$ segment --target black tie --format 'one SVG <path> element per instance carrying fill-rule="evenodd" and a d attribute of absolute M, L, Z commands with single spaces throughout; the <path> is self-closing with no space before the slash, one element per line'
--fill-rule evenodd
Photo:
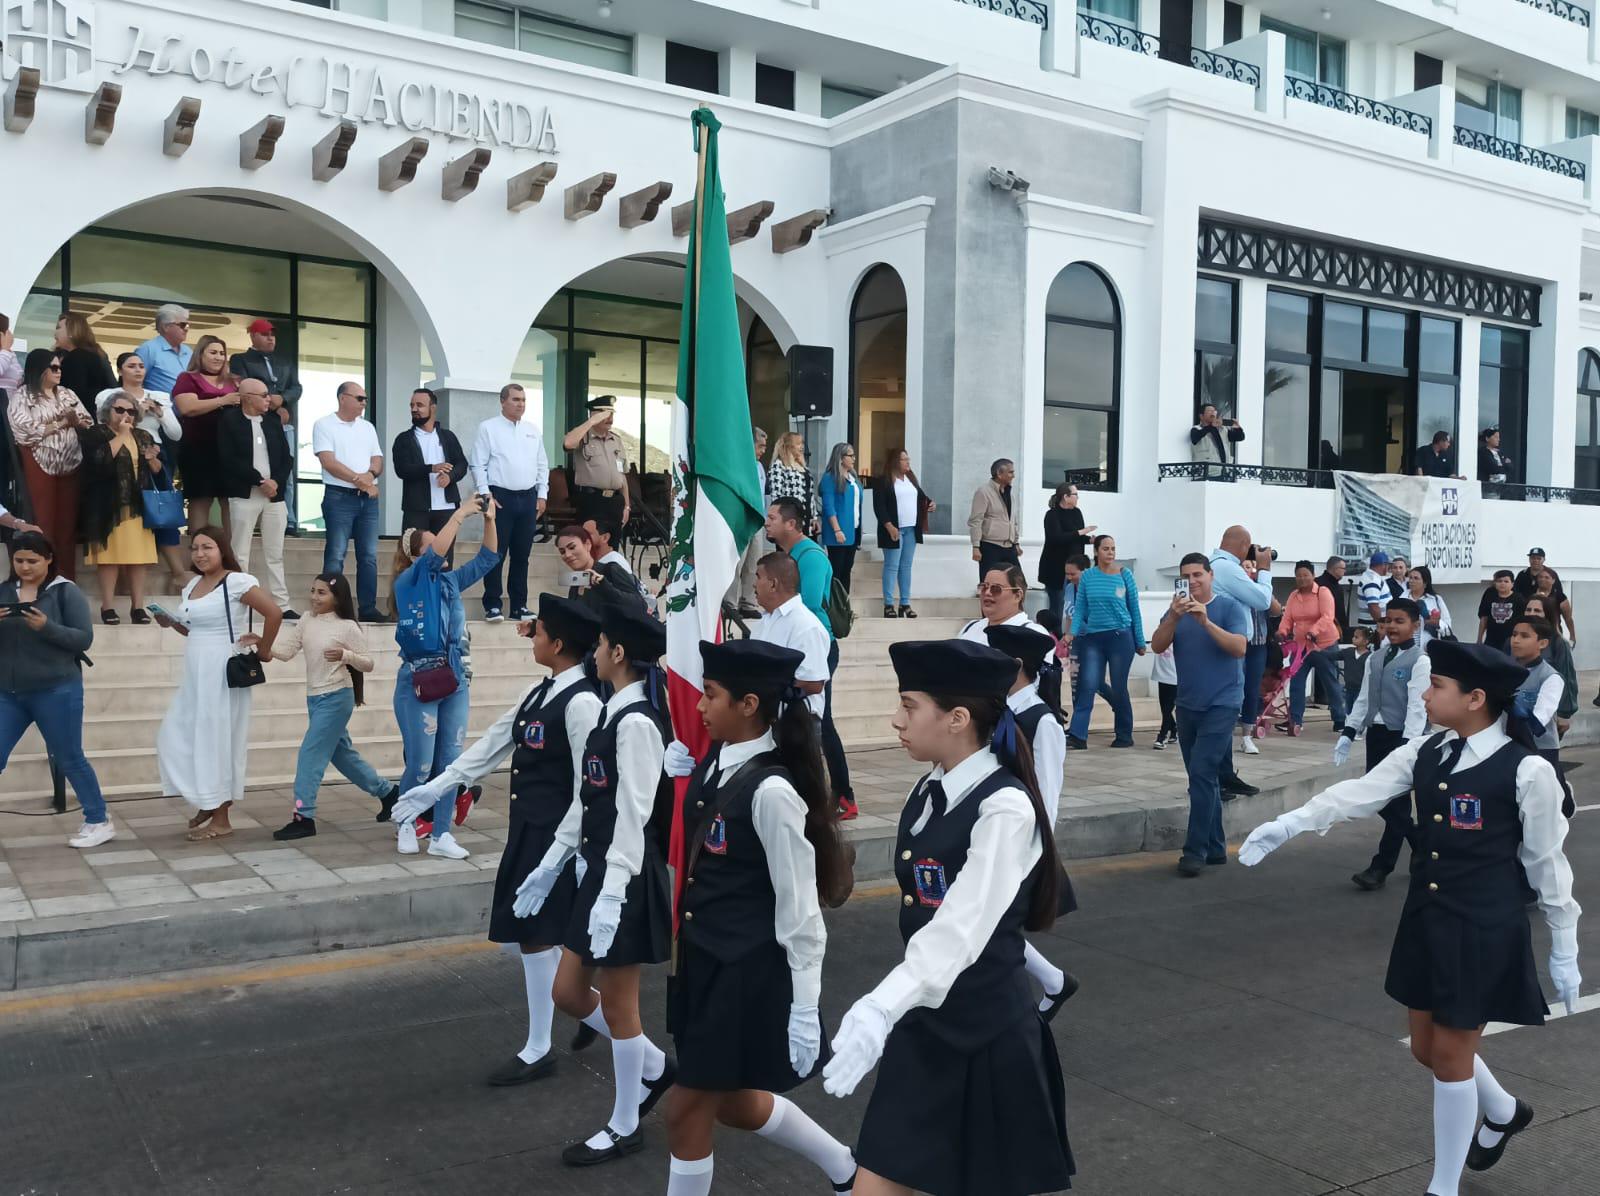
<path fill-rule="evenodd" d="M 536 709 L 542 706 L 549 692 L 553 685 L 554 677 L 546 679 L 534 694 L 531 703 L 531 708 Z"/>
<path fill-rule="evenodd" d="M 937 780 L 930 780 L 925 789 L 931 813 L 930 822 L 943 816 L 947 808 L 947 801 L 946 794 L 941 782 Z"/>
<path fill-rule="evenodd" d="M 1442 775 L 1447 777 L 1453 774 L 1462 756 L 1467 741 L 1463 738 L 1458 737 L 1445 745 L 1444 753 L 1441 761 Z"/>
<path fill-rule="evenodd" d="M 1396 656 L 1400 650 L 1399 646 L 1391 644 L 1386 651 L 1383 663 L 1386 667 Z"/>

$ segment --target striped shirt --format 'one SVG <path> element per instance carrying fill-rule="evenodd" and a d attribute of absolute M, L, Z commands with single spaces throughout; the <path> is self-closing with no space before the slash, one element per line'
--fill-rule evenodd
<path fill-rule="evenodd" d="M 1137 647 L 1144 647 L 1146 642 L 1139 609 L 1138 592 L 1131 573 L 1124 568 L 1115 574 L 1108 574 L 1097 568 L 1091 568 L 1081 576 L 1072 622 L 1072 633 L 1075 638 L 1081 634 L 1130 629 Z"/>
<path fill-rule="evenodd" d="M 53 394 L 21 390 L 12 398 L 7 414 L 17 443 L 31 452 L 36 464 L 47 475 L 57 477 L 74 473 L 82 466 L 82 451 L 77 428 L 88 425 L 87 412 L 72 390 L 58 385 Z M 52 422 L 61 420 L 63 416 L 73 417 L 65 422 Z"/>

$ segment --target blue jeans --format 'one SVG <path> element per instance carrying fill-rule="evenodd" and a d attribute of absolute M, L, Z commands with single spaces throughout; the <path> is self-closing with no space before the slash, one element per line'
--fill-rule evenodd
<path fill-rule="evenodd" d="M 1115 739 L 1119 741 L 1131 740 L 1133 732 L 1133 711 L 1128 689 L 1128 674 L 1136 651 L 1131 629 L 1123 628 L 1110 631 L 1086 633 L 1074 638 L 1074 650 L 1079 660 L 1078 683 L 1068 735 L 1080 740 L 1086 739 L 1096 693 L 1108 672 L 1110 691 L 1107 698 L 1113 710 Z"/>
<path fill-rule="evenodd" d="M 1226 841 L 1223 829 L 1219 777 L 1232 742 L 1233 725 L 1238 713 L 1233 705 L 1223 704 L 1197 710 L 1177 708 L 1178 741 L 1187 772 L 1190 807 L 1187 835 L 1182 852 L 1183 857 L 1201 862 L 1226 856 Z"/>
<path fill-rule="evenodd" d="M 1262 707 L 1262 695 L 1261 688 L 1267 656 L 1267 644 L 1248 644 L 1243 666 L 1244 694 L 1237 721 L 1246 726 L 1253 726 L 1260 714 Z"/>
<path fill-rule="evenodd" d="M 1062 622 L 1065 612 L 1066 589 L 1064 584 L 1045 587 L 1047 598 L 1046 609 L 1052 613 L 1055 619 L 1054 628 L 1057 632 L 1064 632 L 1071 629 L 1063 626 Z"/>
<path fill-rule="evenodd" d="M 424 704 L 417 701 L 412 687 L 410 665 L 403 663 L 397 676 L 393 702 L 397 722 L 402 736 L 405 767 L 399 784 L 403 793 L 435 778 L 461 754 L 464 748 L 470 703 L 469 685 L 464 683 L 452 694 L 437 702 Z M 455 796 L 453 790 L 438 801 L 432 812 L 433 838 L 448 833 L 452 824 Z"/>
<path fill-rule="evenodd" d="M 894 595 L 895 582 L 898 578 L 899 605 L 907 606 L 911 603 L 913 565 L 917 546 L 915 537 L 916 531 L 914 526 L 898 528 L 900 537 L 898 545 L 883 548 L 882 590 L 884 606 L 896 606 Z"/>
<path fill-rule="evenodd" d="M 106 807 L 96 774 L 82 750 L 83 686 L 80 678 L 53 687 L 19 692 L 0 690 L 0 772 L 29 725 L 36 725 L 56 766 L 72 786 L 82 808 L 85 823 L 96 824 L 107 821 Z"/>
<path fill-rule="evenodd" d="M 326 532 L 323 572 L 343 574 L 346 552 L 350 542 L 354 538 L 357 564 L 357 604 L 359 618 L 370 620 L 377 613 L 377 557 L 379 514 L 379 501 L 348 487 L 329 485 L 324 488 L 322 508 Z"/>
<path fill-rule="evenodd" d="M 348 688 L 337 691 L 307 696 L 308 727 L 299 751 L 294 787 L 295 812 L 308 819 L 315 817 L 318 791 L 329 763 L 351 782 L 371 796 L 382 797 L 392 788 L 355 749 L 348 733 L 348 723 L 354 708 L 354 692 Z"/>
<path fill-rule="evenodd" d="M 288 518 L 288 527 L 297 529 L 299 525 L 297 494 L 298 464 L 296 430 L 293 424 L 287 424 L 283 430 L 288 444 L 291 466 L 289 483 L 284 495 Z"/>
<path fill-rule="evenodd" d="M 497 517 L 497 530 L 501 544 L 497 562 L 484 579 L 483 602 L 486 611 L 501 608 L 502 572 L 509 558 L 509 602 L 512 612 L 527 609 L 528 562 L 538 524 L 537 489 L 511 490 L 491 485 L 491 494 L 500 505 Z"/>
<path fill-rule="evenodd" d="M 1306 703 L 1307 677 L 1315 672 L 1327 700 L 1335 727 L 1342 727 L 1346 721 L 1347 713 L 1344 702 L 1344 691 L 1338 675 L 1337 644 L 1329 649 L 1310 652 L 1299 672 L 1290 681 L 1290 719 L 1294 726 L 1302 726 Z"/>

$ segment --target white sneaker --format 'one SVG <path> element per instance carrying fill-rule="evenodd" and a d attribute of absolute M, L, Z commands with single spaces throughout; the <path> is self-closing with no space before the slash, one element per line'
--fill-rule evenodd
<path fill-rule="evenodd" d="M 116 836 L 116 831 L 109 819 L 104 822 L 92 824 L 85 822 L 68 842 L 69 846 L 76 849 L 92 848 L 113 840 Z"/>
<path fill-rule="evenodd" d="M 416 828 L 413 821 L 408 821 L 400 824 L 397 834 L 397 849 L 400 854 L 417 854 L 419 850 Z"/>
<path fill-rule="evenodd" d="M 447 832 L 442 835 L 430 839 L 428 850 L 429 856 L 440 856 L 452 859 L 466 859 L 471 854 L 455 840 L 452 834 Z"/>
<path fill-rule="evenodd" d="M 1241 750 L 1246 754 L 1254 755 L 1259 754 L 1259 749 L 1252 734 L 1247 734 L 1241 738 Z"/>

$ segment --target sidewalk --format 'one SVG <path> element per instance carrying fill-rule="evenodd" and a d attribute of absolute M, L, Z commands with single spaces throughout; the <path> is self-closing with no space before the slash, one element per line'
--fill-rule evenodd
<path fill-rule="evenodd" d="M 377 803 L 344 783 L 324 789 L 315 838 L 275 844 L 269 834 L 289 818 L 293 798 L 286 788 L 251 789 L 233 816 L 234 836 L 205 844 L 186 841 L 185 808 L 164 798 L 116 802 L 111 808 L 119 838 L 100 848 L 78 853 L 64 846 L 79 817 L 0 816 L 0 991 L 255 960 L 312 951 L 365 947 L 483 931 L 506 824 L 507 782 L 504 772 L 488 780 L 483 800 L 455 836 L 473 855 L 465 862 L 396 854 L 392 827 L 373 821 Z M 1057 833 L 1059 852 L 1068 859 L 1179 849 L 1187 822 L 1186 780 L 1178 750 L 1152 751 L 1147 733 L 1133 750 L 1110 750 L 1109 734 L 1094 732 L 1088 753 L 1069 753 Z M 1263 793 L 1225 805 L 1226 829 L 1235 838 L 1334 781 L 1331 729 L 1320 725 L 1299 739 L 1271 737 L 1259 756 L 1235 758 L 1241 775 Z M 853 751 L 849 758 L 861 816 L 845 826 L 857 850 L 857 880 L 863 887 L 887 879 L 899 805 L 921 771 L 896 747 Z M 1568 744 L 1600 739 L 1600 717 L 1579 717 Z"/>

